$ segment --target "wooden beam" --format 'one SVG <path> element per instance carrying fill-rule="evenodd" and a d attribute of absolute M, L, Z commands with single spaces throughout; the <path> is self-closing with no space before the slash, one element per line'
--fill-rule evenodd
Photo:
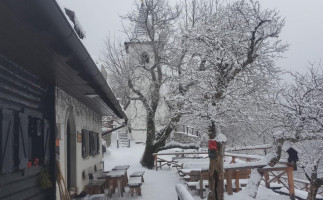
<path fill-rule="evenodd" d="M 265 183 L 266 188 L 270 188 L 270 183 L 268 182 L 269 180 L 269 172 L 267 171 L 264 173 Z"/>
<path fill-rule="evenodd" d="M 283 171 L 283 172 L 277 175 L 273 173 L 270 173 L 275 177 L 273 178 L 267 182 L 270 184 L 272 182 L 273 182 L 278 179 L 284 174 L 287 172 L 285 171 Z"/>
<path fill-rule="evenodd" d="M 232 160 L 231 160 L 230 164 L 235 163 L 236 163 L 235 158 L 235 156 L 232 156 Z"/>

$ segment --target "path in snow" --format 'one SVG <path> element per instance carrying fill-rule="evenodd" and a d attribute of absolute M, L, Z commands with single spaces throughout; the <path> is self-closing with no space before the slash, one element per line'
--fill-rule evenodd
<path fill-rule="evenodd" d="M 138 197 L 135 193 L 133 198 L 131 197 L 127 187 L 123 199 L 131 199 L 152 200 L 161 200 L 176 199 L 175 185 L 181 181 L 176 169 L 172 168 L 169 171 L 168 167 L 163 167 L 163 169 L 158 171 L 150 170 L 143 168 L 139 162 L 144 150 L 145 145 L 139 144 L 131 143 L 131 148 L 116 148 L 115 135 L 114 133 L 112 136 L 112 144 L 104 155 L 104 160 L 105 170 L 111 170 L 114 166 L 119 165 L 130 165 L 130 168 L 128 170 L 128 177 L 133 171 L 143 170 L 145 171 L 144 178 L 145 181 L 141 187 L 142 189 L 142 197 Z M 112 199 L 122 199 L 118 197 L 117 190 L 115 195 L 114 193 Z"/>

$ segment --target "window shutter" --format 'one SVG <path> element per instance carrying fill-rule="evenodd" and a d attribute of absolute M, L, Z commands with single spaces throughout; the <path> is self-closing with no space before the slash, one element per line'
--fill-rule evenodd
<path fill-rule="evenodd" d="M 97 139 L 96 137 L 97 141 L 97 154 L 101 153 L 100 152 L 100 149 L 101 145 L 100 144 L 100 140 L 99 133 L 97 133 Z"/>
<path fill-rule="evenodd" d="M 42 164 L 47 164 L 47 163 L 50 159 L 50 152 L 51 154 L 50 149 L 51 149 L 50 144 L 51 129 L 50 128 L 50 121 L 48 120 L 44 120 L 43 137 L 43 155 L 44 163 Z"/>
<path fill-rule="evenodd" d="M 90 142 L 90 155 L 93 156 L 94 154 L 93 150 L 94 148 L 93 136 L 93 132 L 91 130 L 89 134 Z"/>
<path fill-rule="evenodd" d="M 89 135 L 89 131 L 87 130 L 82 130 L 82 131 L 84 134 L 84 138 L 81 139 L 84 139 L 85 147 L 85 152 L 84 157 L 86 157 L 90 155 L 90 146 Z"/>
<path fill-rule="evenodd" d="M 85 158 L 86 156 L 86 142 L 85 139 L 86 141 L 85 136 L 85 131 L 86 130 L 82 129 L 82 157 Z"/>
<path fill-rule="evenodd" d="M 97 133 L 93 133 L 93 137 L 94 149 L 93 148 L 94 155 L 97 155 Z"/>
<path fill-rule="evenodd" d="M 14 115 L 13 111 L 5 109 L 1 109 L 1 116 L 0 120 L 1 124 L 1 140 L 0 147 L 1 145 L 0 152 L 0 167 L 1 173 L 6 173 L 11 172 L 13 171 L 14 161 L 13 141 L 14 129 Z"/>
<path fill-rule="evenodd" d="M 23 169 L 27 168 L 28 163 L 29 159 L 29 155 L 28 135 L 28 124 L 29 122 L 28 115 L 23 113 L 19 113 L 19 148 L 18 146 L 19 152 L 19 169 Z"/>

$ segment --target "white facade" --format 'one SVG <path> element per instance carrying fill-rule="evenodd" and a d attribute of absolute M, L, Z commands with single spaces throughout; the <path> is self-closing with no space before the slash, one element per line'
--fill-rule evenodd
<path fill-rule="evenodd" d="M 76 189 L 78 193 L 84 190 L 84 186 L 89 183 L 87 169 L 95 167 L 94 166 L 102 161 L 101 128 L 101 116 L 83 104 L 60 89 L 56 87 L 55 99 L 56 97 L 56 119 L 57 137 L 59 140 L 59 159 L 62 172 L 65 180 L 68 181 L 68 165 L 70 165 L 70 187 Z M 85 158 L 82 157 L 82 142 L 77 142 L 77 134 L 82 133 L 82 129 L 84 129 L 99 133 L 100 149 L 100 153 L 95 156 L 89 156 Z M 69 141 L 71 151 L 67 151 L 68 141 Z M 69 157 L 71 162 L 67 162 Z M 69 129 L 68 131 L 67 124 L 69 124 Z M 70 134 L 70 137 L 67 135 Z"/>
<path fill-rule="evenodd" d="M 128 54 L 130 55 L 129 64 L 132 69 L 133 77 L 138 77 L 135 82 L 136 89 L 140 89 L 140 91 L 144 91 L 148 89 L 148 85 L 149 81 L 144 75 L 146 72 L 135 66 L 139 66 L 141 61 L 140 59 L 142 54 L 148 55 L 149 61 L 146 65 L 151 65 L 153 56 L 149 44 L 137 43 L 129 43 L 128 49 Z M 130 105 L 126 108 L 126 113 L 128 117 L 131 128 L 131 138 L 136 141 L 146 141 L 146 110 L 141 101 L 139 100 L 131 100 Z M 132 92 L 131 97 L 136 99 L 137 95 Z"/>
<path fill-rule="evenodd" d="M 129 64 L 132 69 L 132 75 L 135 88 L 139 90 L 147 97 L 151 96 L 150 86 L 149 84 L 153 81 L 149 80 L 150 75 L 148 71 L 143 69 L 142 67 L 137 67 L 140 65 L 144 65 L 149 69 L 154 63 L 154 55 L 153 50 L 150 43 L 146 42 L 134 42 L 129 44 L 128 42 L 127 51 L 130 56 Z M 131 100 L 130 105 L 126 108 L 126 113 L 128 117 L 131 128 L 131 136 L 133 140 L 142 142 L 146 141 L 146 116 L 147 116 L 145 108 L 140 100 Z M 156 113 L 156 126 L 157 130 L 163 126 L 167 120 L 167 108 L 163 99 L 163 95 L 161 95 L 160 98 L 159 106 Z M 132 92 L 131 97 L 134 99 L 138 96 Z M 161 93 L 166 93 L 161 87 Z"/>

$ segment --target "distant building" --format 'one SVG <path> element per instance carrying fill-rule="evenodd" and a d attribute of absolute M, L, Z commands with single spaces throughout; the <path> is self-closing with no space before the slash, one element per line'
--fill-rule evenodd
<path fill-rule="evenodd" d="M 146 8 L 144 3 L 142 3 L 140 8 L 138 17 L 138 21 L 135 27 L 132 38 L 129 42 L 125 42 L 126 51 L 130 56 L 129 65 L 136 69 L 132 72 L 136 77 L 136 88 L 140 88 L 140 91 L 144 94 L 149 93 L 149 83 L 152 81 L 147 79 L 151 75 L 145 76 L 148 72 L 141 67 L 136 66 L 144 66 L 148 69 L 154 65 L 155 58 L 153 46 L 154 45 L 149 38 L 149 36 L 145 26 L 147 15 Z M 139 141 L 146 141 L 146 119 L 147 115 L 146 110 L 142 103 L 138 98 L 136 94 L 132 93 L 130 105 L 126 107 L 126 112 L 129 119 L 129 124 L 131 132 L 131 136 L 134 140 Z M 165 121 L 166 108 L 164 104 L 162 97 L 157 111 L 156 118 L 156 124 L 157 130 L 164 119 Z"/>

